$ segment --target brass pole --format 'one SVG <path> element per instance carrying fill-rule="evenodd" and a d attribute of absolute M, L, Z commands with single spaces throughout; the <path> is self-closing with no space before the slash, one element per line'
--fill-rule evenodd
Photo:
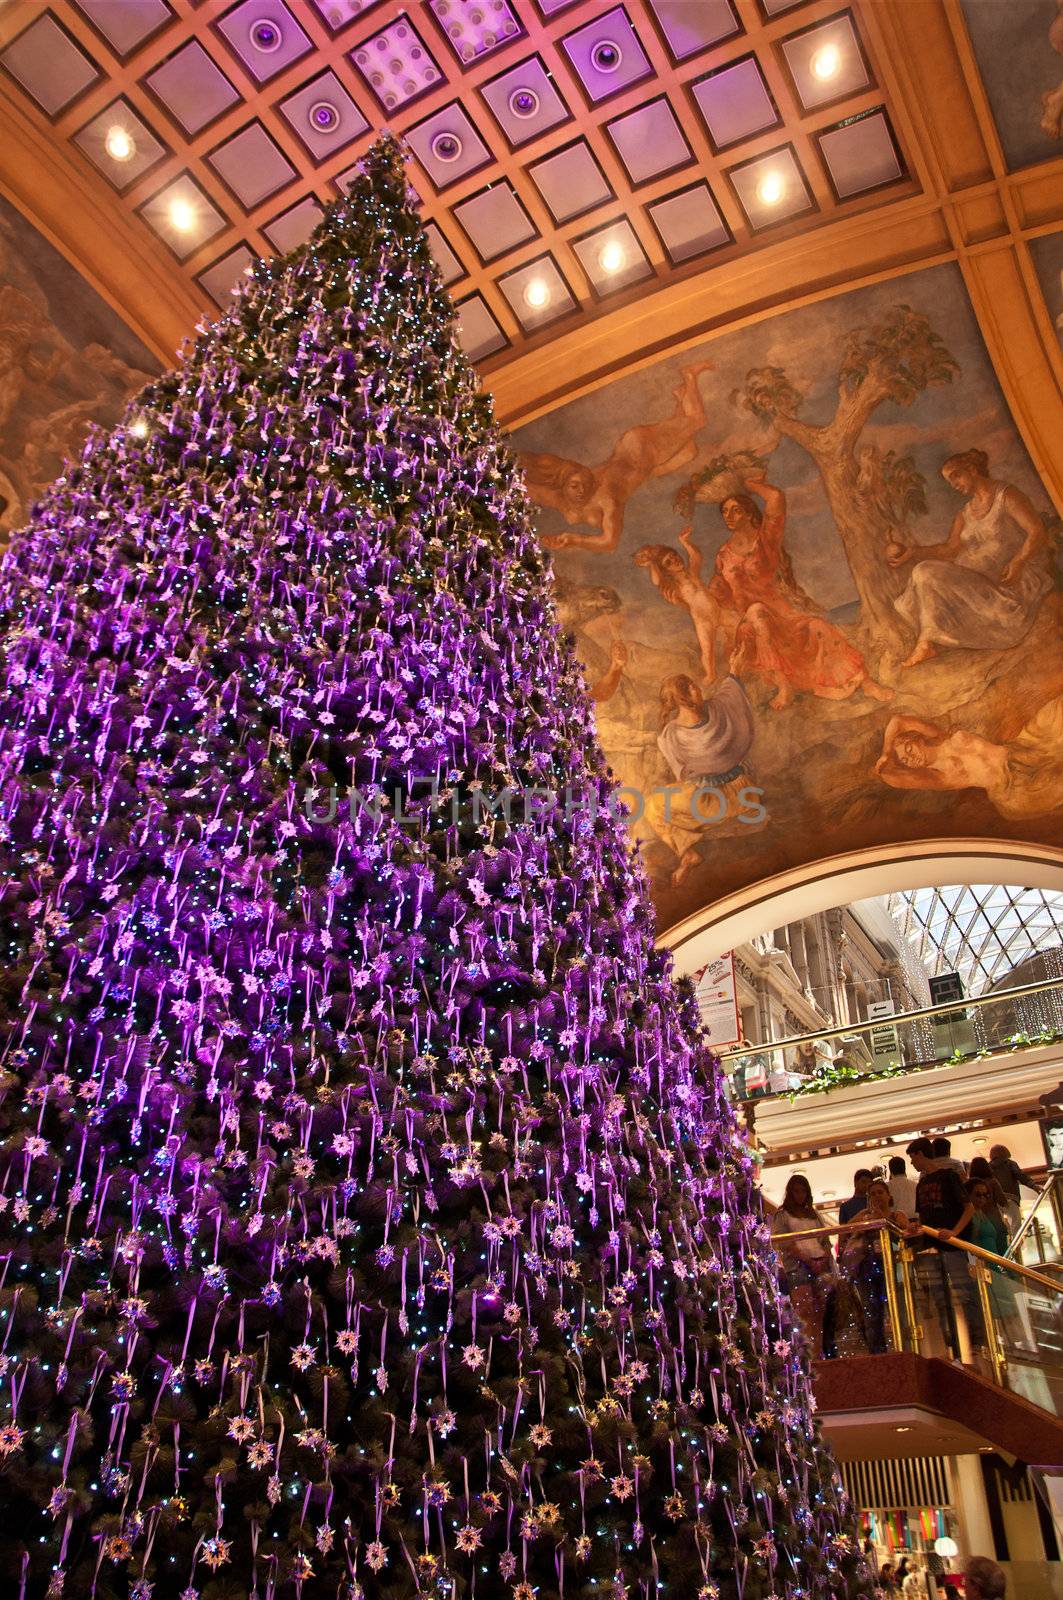
<path fill-rule="evenodd" d="M 992 1272 L 979 1261 L 972 1265 L 986 1331 L 986 1338 L 995 1380 L 1000 1387 L 1007 1387 L 1007 1369 L 994 1318 L 989 1288 Z"/>
<path fill-rule="evenodd" d="M 900 1318 L 900 1310 L 894 1273 L 891 1233 L 888 1224 L 879 1229 L 882 1268 L 885 1281 L 885 1290 L 891 1328 L 891 1344 L 896 1351 L 904 1351 L 904 1333 Z"/>

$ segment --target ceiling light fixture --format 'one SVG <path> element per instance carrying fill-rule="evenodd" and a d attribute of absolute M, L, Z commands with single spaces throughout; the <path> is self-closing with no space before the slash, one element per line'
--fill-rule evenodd
<path fill-rule="evenodd" d="M 169 219 L 171 224 L 178 232 L 185 233 L 190 232 L 195 223 L 195 212 L 193 206 L 186 198 L 176 197 L 169 204 Z"/>
<path fill-rule="evenodd" d="M 550 288 L 547 282 L 542 278 L 537 277 L 530 280 L 524 290 L 524 299 L 529 306 L 534 309 L 541 309 L 549 303 L 550 297 Z"/>
<path fill-rule="evenodd" d="M 785 182 L 782 174 L 777 171 L 770 171 L 764 175 L 756 185 L 756 193 L 759 200 L 764 204 L 770 206 L 777 204 L 783 197 L 785 190 Z"/>
<path fill-rule="evenodd" d="M 251 42 L 255 48 L 265 53 L 271 53 L 280 47 L 282 40 L 282 32 L 280 27 L 273 19 L 266 17 L 258 20 L 252 24 L 249 35 Z"/>
<path fill-rule="evenodd" d="M 818 49 L 812 56 L 810 62 L 810 69 L 814 77 L 821 81 L 827 81 L 836 76 L 841 66 L 841 53 L 837 45 L 833 43 L 827 43 Z"/>
<path fill-rule="evenodd" d="M 623 58 L 623 53 L 620 47 L 615 41 L 608 39 L 601 39 L 594 46 L 591 52 L 591 63 L 601 73 L 612 73 L 618 70 Z"/>
<path fill-rule="evenodd" d="M 511 92 L 508 101 L 509 108 L 513 115 L 522 119 L 528 119 L 536 115 L 540 107 L 540 100 L 535 91 L 527 87 L 518 87 Z"/>
<path fill-rule="evenodd" d="M 332 131 L 338 126 L 340 118 L 337 109 L 330 101 L 321 100 L 310 107 L 309 118 L 311 125 L 317 132 L 326 133 Z"/>
<path fill-rule="evenodd" d="M 431 150 L 433 155 L 438 161 L 449 164 L 458 160 L 463 152 L 463 143 L 459 136 L 449 131 L 440 131 L 431 139 Z"/>
<path fill-rule="evenodd" d="M 107 132 L 104 143 L 107 154 L 114 160 L 120 162 L 128 161 L 135 153 L 135 142 L 125 128 L 118 124 L 114 124 Z"/>
<path fill-rule="evenodd" d="M 599 263 L 603 271 L 610 274 L 619 271 L 625 263 L 625 254 L 623 246 L 619 240 L 614 239 L 607 242 L 599 253 Z"/>

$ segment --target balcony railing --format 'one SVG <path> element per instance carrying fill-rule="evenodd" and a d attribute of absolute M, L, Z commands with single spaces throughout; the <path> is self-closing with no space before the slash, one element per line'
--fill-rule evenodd
<path fill-rule="evenodd" d="M 899 1350 L 956 1360 L 1056 1415 L 1063 1416 L 1063 1287 L 1052 1275 L 920 1224 L 906 1230 L 887 1220 L 857 1221 L 850 1224 L 778 1235 L 774 1241 L 793 1301 L 814 1354 L 831 1358 Z M 814 1240 L 827 1245 L 827 1258 L 816 1268 L 810 1262 Z"/>
<path fill-rule="evenodd" d="M 1054 978 L 956 1002 L 951 1002 L 755 1045 L 744 1042 L 720 1053 L 737 1099 L 817 1094 L 853 1084 L 1063 1042 L 1063 978 Z"/>

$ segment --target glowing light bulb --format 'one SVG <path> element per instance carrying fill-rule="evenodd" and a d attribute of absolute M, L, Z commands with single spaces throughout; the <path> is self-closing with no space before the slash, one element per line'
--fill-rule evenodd
<path fill-rule="evenodd" d="M 105 148 L 108 155 L 114 160 L 120 162 L 128 161 L 135 153 L 135 142 L 125 128 L 117 124 L 108 129 L 105 139 Z"/>
<path fill-rule="evenodd" d="M 195 213 L 192 205 L 188 200 L 178 197 L 171 201 L 169 208 L 169 218 L 172 225 L 176 230 L 183 233 L 191 230 L 195 222 Z"/>
<path fill-rule="evenodd" d="M 524 298 L 527 304 L 534 309 L 539 309 L 546 306 L 550 299 L 550 287 L 543 278 L 534 278 L 526 286 L 524 292 Z"/>
<path fill-rule="evenodd" d="M 137 438 L 143 438 L 147 436 L 148 432 L 148 424 L 145 418 L 141 417 L 137 417 L 130 425 L 128 431 L 131 435 Z"/>
<path fill-rule="evenodd" d="M 624 264 L 625 256 L 622 244 L 617 240 L 611 240 L 605 244 L 599 255 L 599 264 L 606 273 L 613 273 L 619 271 Z"/>
<path fill-rule="evenodd" d="M 763 176 L 756 186 L 756 194 L 763 204 L 768 205 L 777 204 L 783 196 L 785 189 L 785 183 L 782 175 L 777 171 L 770 171 Z"/>
<path fill-rule="evenodd" d="M 810 69 L 814 77 L 821 81 L 826 81 L 836 76 L 841 66 L 841 53 L 837 45 L 829 43 L 824 45 L 813 54 L 810 61 Z"/>

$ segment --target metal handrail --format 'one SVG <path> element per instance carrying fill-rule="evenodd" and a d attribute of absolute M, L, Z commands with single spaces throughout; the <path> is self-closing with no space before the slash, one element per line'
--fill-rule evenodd
<path fill-rule="evenodd" d="M 767 1040 L 757 1043 L 750 1041 L 720 1052 L 719 1058 L 724 1061 L 736 1056 L 763 1053 L 790 1048 L 802 1043 L 848 1035 L 874 1032 L 893 1025 L 1005 1002 L 1050 990 L 1063 990 L 1063 978 L 1053 978 L 981 996 L 946 1002 L 906 1012 L 899 1012 L 873 1021 L 848 1023 L 778 1040 Z"/>
<path fill-rule="evenodd" d="M 1056 1294 L 1063 1293 L 1063 1286 L 1021 1264 L 959 1238 L 951 1236 L 946 1240 L 942 1231 L 922 1224 L 905 1228 L 887 1218 L 862 1221 L 855 1219 L 850 1223 L 773 1235 L 773 1243 L 782 1244 L 792 1241 L 875 1229 L 888 1232 L 901 1240 L 908 1241 L 921 1234 L 951 1245 L 998 1267 L 1034 1282 Z"/>
<path fill-rule="evenodd" d="M 1009 1242 L 1005 1255 L 1010 1258 L 1022 1243 L 1034 1224 L 1035 1216 L 1042 1203 L 1051 1192 L 1057 1180 L 1056 1172 L 1050 1172 L 1030 1210 L 1013 1237 Z"/>

